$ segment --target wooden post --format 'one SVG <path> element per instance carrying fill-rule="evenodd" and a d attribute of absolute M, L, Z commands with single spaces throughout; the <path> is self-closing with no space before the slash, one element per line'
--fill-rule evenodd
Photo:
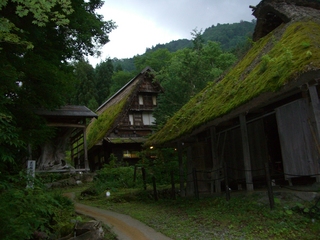
<path fill-rule="evenodd" d="M 320 119 L 319 98 L 316 86 L 314 85 L 309 86 L 309 91 L 311 102 L 316 124 L 316 134 L 317 140 L 318 140 L 316 144 L 319 146 L 317 146 L 319 149 L 320 135 Z M 316 181 L 319 182 L 320 182 L 320 176 L 318 175 L 316 176 Z M 320 170 L 318 166 L 318 173 L 319 175 L 320 174 Z M 318 154 L 320 155 L 320 151 Z"/>
<path fill-rule="evenodd" d="M 154 197 L 155 201 L 158 201 L 158 195 L 156 187 L 156 179 L 153 175 L 152 179 L 153 183 L 153 187 Z"/>
<path fill-rule="evenodd" d="M 269 165 L 267 161 L 265 164 L 266 177 L 268 192 L 269 202 L 271 210 L 274 209 L 274 203 L 275 205 L 274 200 L 273 191 L 271 181 L 272 181 L 271 178 L 270 174 Z"/>
<path fill-rule="evenodd" d="M 136 179 L 137 167 L 135 164 L 134 168 L 134 172 L 133 181 L 135 187 Z"/>
<path fill-rule="evenodd" d="M 146 177 L 146 172 L 144 167 L 142 167 L 142 174 L 143 180 L 144 190 L 147 190 Z"/>
<path fill-rule="evenodd" d="M 184 172 L 183 165 L 182 148 L 182 144 L 184 144 L 180 141 L 179 140 L 177 148 L 178 152 L 179 169 L 179 175 L 180 185 L 180 189 L 181 195 L 184 195 Z"/>
<path fill-rule="evenodd" d="M 84 127 L 83 130 L 83 140 L 84 146 L 83 144 L 84 151 L 84 155 L 85 169 L 86 171 L 90 171 L 88 159 L 87 145 L 86 136 L 86 127 Z"/>
<path fill-rule="evenodd" d="M 193 176 L 194 188 L 194 192 L 196 199 L 199 199 L 198 182 L 197 177 L 197 173 L 195 168 L 193 168 Z"/>
<path fill-rule="evenodd" d="M 242 140 L 243 154 L 245 170 L 246 183 L 246 187 L 247 191 L 253 191 L 253 185 L 251 169 L 251 163 L 250 154 L 248 137 L 246 119 L 244 113 L 239 116 L 240 122 L 241 134 Z"/>
<path fill-rule="evenodd" d="M 224 170 L 225 182 L 226 200 L 229 201 L 230 199 L 230 192 L 228 180 L 228 176 L 227 165 L 225 161 L 224 164 Z"/>
<path fill-rule="evenodd" d="M 213 174 L 212 172 L 213 179 L 211 183 L 211 193 L 213 193 L 213 186 L 215 186 L 215 192 L 220 193 L 221 191 L 221 183 L 219 178 L 220 178 L 218 169 L 221 167 L 216 163 L 219 163 L 218 156 L 217 158 L 216 136 L 215 127 L 211 127 L 210 129 L 211 141 L 211 150 L 212 156 L 213 170 Z"/>
<path fill-rule="evenodd" d="M 171 193 L 172 199 L 176 199 L 175 187 L 174 176 L 174 171 L 172 171 L 170 172 L 171 176 Z"/>

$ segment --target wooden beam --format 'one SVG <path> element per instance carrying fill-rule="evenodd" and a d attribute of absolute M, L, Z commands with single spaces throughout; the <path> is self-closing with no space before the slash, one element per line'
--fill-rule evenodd
<path fill-rule="evenodd" d="M 84 128 L 87 126 L 84 124 L 78 124 L 62 123 L 49 123 L 46 125 L 56 127 L 67 127 L 80 128 Z"/>
<path fill-rule="evenodd" d="M 84 151 L 84 157 L 85 167 L 86 171 L 90 171 L 88 160 L 87 144 L 86 137 L 86 128 L 84 128 L 83 131 L 83 139 L 84 147 L 83 145 Z"/>
<path fill-rule="evenodd" d="M 244 163 L 245 169 L 246 187 L 247 191 L 253 191 L 253 183 L 252 178 L 250 153 L 248 137 L 247 126 L 245 114 L 241 114 L 239 117 L 240 121 L 240 125 L 242 141 L 243 153 Z"/>
<path fill-rule="evenodd" d="M 220 162 L 217 155 L 216 136 L 216 131 L 215 127 L 210 127 L 210 128 L 211 148 L 213 168 L 213 172 L 212 176 L 214 180 L 213 181 L 215 182 L 211 182 L 211 193 L 213 193 L 213 187 L 215 184 L 215 192 L 220 193 L 221 191 L 221 183 L 219 173 L 221 171 L 217 170 L 221 167 L 219 164 Z"/>
<path fill-rule="evenodd" d="M 181 196 L 184 196 L 185 195 L 184 190 L 184 168 L 183 164 L 182 149 L 182 144 L 184 144 L 180 141 L 178 141 L 178 147 L 177 145 L 178 154 L 179 168 L 179 172 L 180 188 Z"/>

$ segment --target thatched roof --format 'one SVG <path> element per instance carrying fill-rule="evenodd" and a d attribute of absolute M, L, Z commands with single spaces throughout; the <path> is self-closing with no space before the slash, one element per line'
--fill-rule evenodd
<path fill-rule="evenodd" d="M 89 125 L 87 129 L 87 135 L 88 149 L 101 142 L 109 133 L 113 131 L 119 121 L 125 113 L 127 108 L 130 103 L 131 97 L 136 90 L 139 83 L 144 78 L 139 78 L 143 75 L 148 74 L 153 71 L 151 68 L 147 67 L 136 76 L 132 79 L 117 92 L 98 108 L 97 112 L 99 115 L 98 119 L 94 119 Z"/>
<path fill-rule="evenodd" d="M 145 145 L 160 145 L 180 140 L 197 133 L 209 126 L 217 126 L 218 124 L 238 116 L 240 114 L 262 106 L 266 105 L 287 92 L 298 88 L 303 82 L 307 82 L 311 78 L 320 78 L 320 19 L 319 12 L 309 8 L 311 15 L 296 16 L 287 23 L 282 23 L 273 31 L 257 41 L 242 60 L 238 63 L 225 75 L 221 81 L 210 83 L 198 94 L 194 97 L 175 114 L 165 125 L 160 131 L 150 137 Z M 304 12 L 309 10 L 302 6 Z M 259 12 L 259 7 L 254 10 Z M 261 1 L 265 4 L 269 1 Z"/>

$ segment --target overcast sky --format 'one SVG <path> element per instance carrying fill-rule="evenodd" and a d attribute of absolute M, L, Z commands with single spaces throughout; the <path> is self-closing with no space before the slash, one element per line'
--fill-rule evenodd
<path fill-rule="evenodd" d="M 143 54 L 147 48 L 151 48 L 159 43 L 167 43 L 171 41 L 185 38 L 192 39 L 191 33 L 193 29 L 202 30 L 217 24 L 241 22 L 241 20 L 248 21 L 255 19 L 249 6 L 258 4 L 261 0 L 105 0 L 104 6 L 97 13 L 104 15 L 104 20 L 113 20 L 118 27 L 109 34 L 110 42 L 105 45 L 102 49 L 102 56 L 99 58 L 90 58 L 90 63 L 94 66 L 108 57 L 113 58 L 130 58 L 134 56 Z"/>

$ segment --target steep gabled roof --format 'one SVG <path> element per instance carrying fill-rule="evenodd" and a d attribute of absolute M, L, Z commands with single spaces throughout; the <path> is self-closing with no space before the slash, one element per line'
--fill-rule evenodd
<path fill-rule="evenodd" d="M 107 105 L 109 103 L 126 90 L 126 91 L 130 91 L 136 84 L 138 82 L 135 82 L 136 79 L 143 74 L 144 74 L 149 71 L 149 72 L 154 71 L 149 67 L 147 67 L 141 71 L 138 75 L 133 78 L 128 82 L 113 95 L 108 99 L 101 105 L 97 108 L 96 112 L 102 112 L 103 110 Z"/>
<path fill-rule="evenodd" d="M 111 97 L 105 102 L 96 110 L 99 116 L 98 119 L 94 119 L 89 125 L 87 129 L 87 135 L 88 149 L 89 149 L 103 140 L 106 135 L 114 129 L 118 121 L 123 115 L 127 105 L 130 103 L 130 98 L 137 88 L 137 87 L 142 79 L 141 76 L 153 71 L 150 67 L 146 67 L 146 68 L 142 70 L 139 74 L 132 79 Z"/>
<path fill-rule="evenodd" d="M 253 44 L 253 46 L 242 60 L 229 72 L 225 76 L 221 81 L 208 84 L 201 92 L 194 97 L 175 114 L 165 125 L 161 130 L 149 138 L 145 145 L 161 145 L 173 142 L 196 133 L 209 126 L 216 125 L 222 122 L 235 117 L 242 113 L 266 104 L 282 94 L 295 89 L 303 83 L 313 78 L 320 78 L 320 20 L 319 12 L 316 19 L 315 16 L 298 18 L 287 23 L 283 23 L 270 33 Z"/>

